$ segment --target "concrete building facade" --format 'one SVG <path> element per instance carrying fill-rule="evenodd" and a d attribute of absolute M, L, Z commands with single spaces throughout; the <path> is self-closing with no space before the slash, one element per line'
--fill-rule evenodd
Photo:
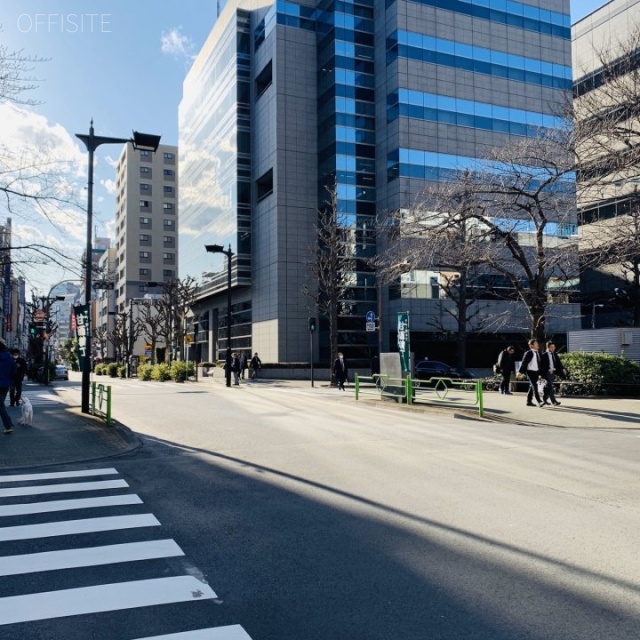
<path fill-rule="evenodd" d="M 432 341 L 427 319 L 437 312 L 437 272 L 409 297 L 390 299 L 386 287 L 379 287 L 370 260 L 376 254 L 375 223 L 382 213 L 409 206 L 429 181 L 444 180 L 472 165 L 490 149 L 541 127 L 554 127 L 556 106 L 572 88 L 569 0 L 533 0 L 526 2 L 438 0 L 356 0 L 344 3 L 237 0 L 227 2 L 185 81 L 180 113 L 181 252 L 180 274 L 199 277 L 201 284 L 196 313 L 200 320 L 199 342 L 203 359 L 219 358 L 226 348 L 227 266 L 222 257 L 205 253 L 204 244 L 217 244 L 232 251 L 232 350 L 257 351 L 266 362 L 308 362 L 311 354 L 307 319 L 317 314 L 301 291 L 310 284 L 308 264 L 317 241 L 318 212 L 327 200 L 326 186 L 335 186 L 338 210 L 353 239 L 350 295 L 340 304 L 338 346 L 353 360 L 367 361 L 377 351 L 377 336 L 365 333 L 365 315 L 372 310 L 383 319 L 382 349 L 394 348 L 397 311 L 411 310 L 413 339 Z M 576 326 L 574 308 L 551 315 L 549 329 L 561 333 Z M 311 357 L 325 361 L 331 356 L 322 319 Z M 516 313 L 508 330 L 522 332 L 521 317 Z M 426 274 L 413 274 L 417 282 Z"/>

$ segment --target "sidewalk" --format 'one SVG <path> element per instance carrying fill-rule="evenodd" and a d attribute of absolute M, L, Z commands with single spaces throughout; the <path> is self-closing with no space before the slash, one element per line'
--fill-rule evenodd
<path fill-rule="evenodd" d="M 24 426 L 17 424 L 21 417 L 20 407 L 6 407 L 14 425 L 14 431 L 10 434 L 0 434 L 0 472 L 25 468 L 98 460 L 122 454 L 136 449 L 142 444 L 137 436 L 127 428 L 118 426 L 106 427 L 103 420 L 81 413 L 79 392 L 75 391 L 30 384 L 24 388 L 29 398 L 40 391 L 50 393 L 52 389 L 60 403 L 48 402 L 41 405 L 34 403 L 33 426 Z"/>
<path fill-rule="evenodd" d="M 49 393 L 52 389 L 60 402 L 34 406 L 33 426 L 25 427 L 18 424 L 21 415 L 20 408 L 7 408 L 14 423 L 14 432 L 8 435 L 0 434 L 0 473 L 34 467 L 94 461 L 120 455 L 136 450 L 141 444 L 139 438 L 126 427 L 118 426 L 106 427 L 102 420 L 81 413 L 78 389 L 62 386 L 49 388 L 30 384 L 26 389 L 29 396 L 40 391 Z M 562 406 L 540 408 L 526 406 L 526 393 L 503 396 L 496 392 L 484 392 L 484 419 L 477 418 L 477 408 L 471 406 L 419 403 L 410 407 L 391 401 L 378 400 L 370 398 L 361 402 L 401 410 L 419 411 L 429 415 L 463 416 L 470 420 L 478 420 L 479 427 L 484 422 L 502 422 L 542 428 L 608 429 L 640 429 L 640 399 L 559 397 Z M 261 379 L 255 382 L 243 381 L 240 387 L 288 387 L 329 396 L 335 392 L 336 401 L 355 402 L 352 384 L 345 394 L 329 387 L 327 381 L 318 381 L 312 389 L 309 380 L 289 380 Z M 205 378 L 194 384 L 221 387 L 225 384 L 224 378 Z M 132 379 L 131 384 L 145 384 Z"/>
<path fill-rule="evenodd" d="M 491 391 L 485 391 L 483 396 L 484 402 L 484 420 L 540 427 L 604 429 L 640 429 L 640 399 L 596 397 L 556 397 L 562 405 L 539 408 L 526 406 L 526 392 L 520 392 L 507 396 Z M 469 405 L 450 405 L 440 402 L 420 402 L 408 407 L 391 400 L 374 399 L 368 395 L 360 401 L 378 403 L 382 406 L 408 410 L 431 412 L 444 412 L 450 415 L 464 414 L 467 418 L 478 418 L 478 409 Z M 242 385 L 263 384 L 271 386 L 281 386 L 311 390 L 309 380 L 260 379 L 255 382 L 242 380 Z M 226 381 L 222 376 L 203 378 L 199 382 L 224 386 Z M 354 396 L 353 384 L 348 384 L 346 393 L 341 394 L 336 390 L 337 397 L 343 400 L 353 400 Z M 315 381 L 315 389 L 326 392 L 330 390 L 328 381 Z"/>

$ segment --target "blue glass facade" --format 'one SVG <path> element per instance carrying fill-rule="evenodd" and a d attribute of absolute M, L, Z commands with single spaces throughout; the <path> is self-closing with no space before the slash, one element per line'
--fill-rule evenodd
<path fill-rule="evenodd" d="M 234 309 L 242 310 L 242 335 L 250 334 L 251 348 L 272 361 L 303 361 L 308 358 L 307 305 L 301 283 L 318 216 L 327 213 L 328 187 L 336 189 L 338 213 L 350 242 L 350 290 L 339 310 L 339 345 L 352 359 L 371 356 L 375 335 L 364 334 L 366 312 L 384 310 L 370 260 L 376 253 L 375 226 L 382 213 L 409 206 L 430 181 L 447 180 L 475 167 L 489 149 L 560 125 L 554 109 L 571 89 L 569 0 L 541 0 L 548 9 L 509 0 L 309 0 L 301 3 L 279 0 L 268 6 L 244 10 L 242 0 L 226 5 L 221 18 L 228 26 L 216 25 L 216 43 L 207 43 L 185 86 L 195 93 L 186 97 L 181 108 L 181 125 L 184 129 L 182 192 L 189 202 L 181 207 L 192 251 L 183 244 L 186 268 L 180 274 L 208 271 L 209 256 L 196 257 L 204 234 L 214 242 L 230 244 L 237 256 L 234 266 Z M 562 238 L 573 235 L 573 226 L 550 224 L 545 232 Z M 314 356 L 326 360 L 328 354 L 322 350 Z M 322 321 L 319 342 L 324 344 Z M 226 306 L 217 301 L 218 313 Z M 383 320 L 390 329 L 392 317 Z"/>

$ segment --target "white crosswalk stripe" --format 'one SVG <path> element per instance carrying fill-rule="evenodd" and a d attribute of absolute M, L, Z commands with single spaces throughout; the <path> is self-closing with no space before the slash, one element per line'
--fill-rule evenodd
<path fill-rule="evenodd" d="M 184 562 L 184 553 L 175 541 L 161 536 L 161 523 L 146 510 L 143 502 L 113 468 L 0 476 L 0 577 L 0 637 L 6 637 L 4 629 L 12 629 L 11 638 L 41 637 L 29 627 L 46 621 L 47 630 L 59 620 L 61 625 L 69 625 L 74 616 L 92 616 L 109 615 L 127 616 L 125 628 L 135 624 L 136 615 L 147 607 L 172 606 L 166 628 L 162 616 L 154 615 L 152 625 L 142 613 L 140 628 L 153 634 L 136 640 L 252 640 L 239 624 L 176 632 L 176 606 L 184 607 L 184 628 L 193 627 L 188 607 L 200 607 L 217 598 L 215 591 Z M 104 639 L 120 640 L 109 626 L 104 626 Z M 70 499 L 57 499 L 57 494 L 70 492 L 87 495 Z M 68 637 L 68 626 L 62 626 L 58 636 L 54 630 L 47 637 Z M 77 638 L 83 637 L 83 629 L 79 625 Z M 11 587 L 11 580 L 18 581 L 15 591 Z"/>

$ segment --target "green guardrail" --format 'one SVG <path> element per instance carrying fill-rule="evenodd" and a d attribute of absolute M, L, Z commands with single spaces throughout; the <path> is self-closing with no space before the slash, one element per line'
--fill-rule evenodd
<path fill-rule="evenodd" d="M 91 414 L 102 418 L 105 420 L 106 426 L 111 426 L 111 386 L 92 382 L 91 403 Z"/>
<path fill-rule="evenodd" d="M 362 395 L 374 395 L 381 398 L 392 398 L 396 400 L 405 402 L 410 405 L 419 402 L 440 402 L 452 405 L 469 405 L 478 407 L 479 417 L 483 417 L 484 412 L 483 399 L 483 387 L 482 380 L 464 381 L 447 378 L 435 377 L 428 380 L 414 381 L 411 377 L 397 379 L 381 374 L 375 374 L 371 376 L 361 376 L 356 373 L 355 378 L 355 400 L 359 400 Z M 451 392 L 465 393 L 464 397 L 453 396 Z"/>
<path fill-rule="evenodd" d="M 476 406 L 478 407 L 479 417 L 483 417 L 484 412 L 483 397 L 483 384 L 481 379 L 475 380 L 460 380 L 442 377 L 433 377 L 428 380 L 419 380 L 417 386 L 413 380 L 413 401 L 418 402 L 422 401 L 429 402 L 440 402 L 455 405 L 459 404 Z M 465 394 L 463 398 L 451 393 Z"/>

